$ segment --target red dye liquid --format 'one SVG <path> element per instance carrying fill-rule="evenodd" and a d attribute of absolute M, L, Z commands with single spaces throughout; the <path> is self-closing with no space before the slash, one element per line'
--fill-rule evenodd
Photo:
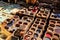
<path fill-rule="evenodd" d="M 46 34 L 46 37 L 50 38 L 52 36 L 50 34 Z"/>
<path fill-rule="evenodd" d="M 32 12 L 36 12 L 36 9 L 33 9 Z"/>
<path fill-rule="evenodd" d="M 38 7 L 34 7 L 34 10 L 33 8 L 32 12 L 36 12 L 37 8 Z"/>

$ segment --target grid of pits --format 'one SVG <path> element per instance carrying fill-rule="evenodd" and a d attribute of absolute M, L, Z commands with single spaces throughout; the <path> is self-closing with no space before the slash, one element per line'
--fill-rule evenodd
<path fill-rule="evenodd" d="M 26 21 L 22 20 L 20 20 L 15 24 L 16 26 L 17 27 L 22 31 L 19 33 L 24 35 L 26 33 L 30 26 L 30 23 Z"/>
<path fill-rule="evenodd" d="M 27 33 L 25 34 L 24 39 L 25 40 L 27 39 L 30 40 L 28 39 L 33 40 L 41 40 L 41 36 L 46 24 L 46 20 L 44 19 L 36 18 L 36 19 Z"/>
<path fill-rule="evenodd" d="M 50 18 L 53 19 L 60 19 L 60 13 L 56 13 L 55 12 L 51 13 L 51 14 Z"/>
<path fill-rule="evenodd" d="M 9 22 L 14 21 L 14 23 L 18 21 L 20 19 L 19 16 L 15 15 L 12 16 L 14 17 L 9 18 L 4 21 L 5 22 L 8 24 Z"/>
<path fill-rule="evenodd" d="M 34 19 L 32 17 L 24 16 L 23 15 L 22 19 L 19 19 L 15 20 L 17 19 L 13 20 L 14 19 L 10 20 L 10 22 L 5 26 L 5 30 L 6 29 L 10 32 L 12 33 L 18 29 L 21 29 L 22 31 L 22 32 L 26 33 L 26 32 L 29 28 Z M 9 20 L 8 19 L 8 21 L 9 21 Z M 11 22 L 12 21 L 14 22 Z"/>
<path fill-rule="evenodd" d="M 20 28 L 22 31 L 20 32 L 26 33 L 29 28 L 31 25 L 34 19 L 33 17 L 23 16 L 20 22 L 19 21 L 20 27 Z"/>
<path fill-rule="evenodd" d="M 18 24 L 20 26 L 15 26 L 20 28 L 16 30 L 14 34 L 16 36 L 24 36 L 25 32 L 26 33 L 34 19 L 32 18 L 34 17 L 23 16 L 22 19 L 17 22 L 16 25 Z"/>
<path fill-rule="evenodd" d="M 39 17 L 40 17 L 48 19 L 48 18 L 50 14 L 50 10 L 46 8 L 40 8 L 40 11 L 38 12 L 36 16 Z"/>
<path fill-rule="evenodd" d="M 60 21 L 51 20 L 50 19 L 49 23 L 48 27 L 49 26 L 45 34 L 44 39 L 53 40 L 60 40 Z"/>
<path fill-rule="evenodd" d="M 22 9 L 17 13 L 26 15 L 30 16 L 34 16 L 34 18 L 38 10 L 38 8 L 36 7 L 32 8 L 32 7 L 27 8 L 29 9 L 25 8 Z"/>
<path fill-rule="evenodd" d="M 34 19 L 34 17 L 23 16 L 22 19 L 23 20 L 28 21 L 26 22 L 32 23 Z"/>
<path fill-rule="evenodd" d="M 12 33 L 18 28 L 15 27 L 15 23 L 20 20 L 19 16 L 14 15 L 12 19 L 6 19 L 5 22 L 6 25 L 4 27 L 6 30 Z"/>

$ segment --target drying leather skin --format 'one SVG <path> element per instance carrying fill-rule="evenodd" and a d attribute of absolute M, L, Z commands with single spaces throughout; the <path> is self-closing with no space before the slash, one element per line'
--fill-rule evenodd
<path fill-rule="evenodd" d="M 37 0 L 26 0 L 26 4 L 27 3 L 35 4 Z"/>
<path fill-rule="evenodd" d="M 34 4 L 35 4 L 37 0 L 31 0 L 31 3 Z"/>
<path fill-rule="evenodd" d="M 26 3 L 30 3 L 30 0 L 26 0 Z"/>

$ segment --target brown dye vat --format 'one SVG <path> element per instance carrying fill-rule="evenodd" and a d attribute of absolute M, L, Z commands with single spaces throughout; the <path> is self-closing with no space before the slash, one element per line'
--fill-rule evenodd
<path fill-rule="evenodd" d="M 26 18 L 28 17 L 23 17 L 24 20 L 28 19 Z"/>
<path fill-rule="evenodd" d="M 39 21 L 34 22 L 37 24 L 39 24 Z"/>
<path fill-rule="evenodd" d="M 6 21 L 10 22 L 11 19 L 6 19 Z"/>
<path fill-rule="evenodd" d="M 39 23 L 42 25 L 44 25 L 44 23 Z"/>
<path fill-rule="evenodd" d="M 4 28 L 8 30 L 10 28 L 6 26 Z"/>
<path fill-rule="evenodd" d="M 42 16 L 40 13 L 37 15 Z"/>
<path fill-rule="evenodd" d="M 60 27 L 60 25 L 56 25 L 56 27 L 54 28 L 59 29 Z"/>
<path fill-rule="evenodd" d="M 60 21 L 58 21 L 56 22 L 60 24 Z"/>
<path fill-rule="evenodd" d="M 42 20 L 43 23 L 45 23 L 45 20 Z"/>
<path fill-rule="evenodd" d="M 41 29 L 44 28 L 40 25 L 39 24 L 38 29 Z"/>
<path fill-rule="evenodd" d="M 54 15 L 51 15 L 51 17 L 54 17 Z"/>
<path fill-rule="evenodd" d="M 22 13 L 24 13 L 24 11 L 19 11 Z"/>
<path fill-rule="evenodd" d="M 26 20 L 29 22 L 30 22 L 30 20 Z"/>
<path fill-rule="evenodd" d="M 44 13 L 45 12 L 40 10 L 40 13 Z"/>
<path fill-rule="evenodd" d="M 20 24 L 16 24 L 15 27 L 20 27 Z"/>
<path fill-rule="evenodd" d="M 53 21 L 49 21 L 54 24 L 57 22 Z"/>
<path fill-rule="evenodd" d="M 54 31 L 53 28 L 49 28 L 49 30 Z"/>
<path fill-rule="evenodd" d="M 22 24 L 21 20 L 20 22 L 19 20 L 19 24 Z"/>
<path fill-rule="evenodd" d="M 35 28 L 31 28 L 31 30 L 35 31 Z"/>
<path fill-rule="evenodd" d="M 50 24 L 51 27 L 55 27 L 55 25 L 54 24 Z"/>
<path fill-rule="evenodd" d="M 40 19 L 37 19 L 37 21 L 40 21 Z"/>
<path fill-rule="evenodd" d="M 52 38 L 52 40 L 59 40 L 56 38 Z"/>
<path fill-rule="evenodd" d="M 29 24 L 25 22 L 22 24 L 26 25 Z"/>
<path fill-rule="evenodd" d="M 48 14 L 47 10 L 46 12 L 45 10 L 45 14 Z"/>
<path fill-rule="evenodd" d="M 37 24 L 33 24 L 33 27 L 37 27 Z"/>
<path fill-rule="evenodd" d="M 53 35 L 59 38 L 59 35 L 57 34 L 55 34 Z"/>
<path fill-rule="evenodd" d="M 35 14 L 31 13 L 30 13 L 31 16 Z"/>
<path fill-rule="evenodd" d="M 43 14 L 43 16 L 47 16 L 47 14 Z"/>
<path fill-rule="evenodd" d="M 10 31 L 8 32 L 13 33 L 15 31 Z"/>

